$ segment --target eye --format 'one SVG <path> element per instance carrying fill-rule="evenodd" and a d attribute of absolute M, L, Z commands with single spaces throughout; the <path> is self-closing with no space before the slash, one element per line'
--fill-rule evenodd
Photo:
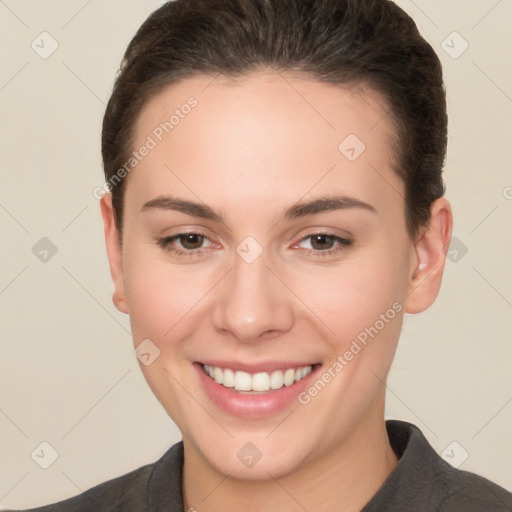
<path fill-rule="evenodd" d="M 204 233 L 194 232 L 186 232 L 159 239 L 156 239 L 157 244 L 164 249 L 179 255 L 193 255 L 202 254 L 206 248 L 202 245 L 208 240 L 214 247 L 215 245 Z"/>
<path fill-rule="evenodd" d="M 308 255 L 319 256 L 331 255 L 340 251 L 347 250 L 345 249 L 354 243 L 350 240 L 335 235 L 324 233 L 314 233 L 303 238 L 298 245 L 302 245 L 305 241 L 309 247 L 306 247 Z"/>
<path fill-rule="evenodd" d="M 203 254 L 207 249 L 207 247 L 219 247 L 206 234 L 198 232 L 185 232 L 167 237 L 155 239 L 156 243 L 162 248 L 177 255 L 194 256 Z M 306 254 L 314 257 L 331 255 L 347 248 L 352 245 L 353 241 L 338 236 L 326 233 L 314 233 L 305 237 L 296 245 L 300 246 L 306 243 Z M 205 242 L 209 242 L 210 246 L 204 246 Z"/>

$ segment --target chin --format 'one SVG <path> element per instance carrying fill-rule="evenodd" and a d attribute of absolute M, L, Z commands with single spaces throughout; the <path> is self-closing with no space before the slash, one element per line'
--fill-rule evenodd
<path fill-rule="evenodd" d="M 198 447 L 202 457 L 215 471 L 234 479 L 256 481 L 283 477 L 299 468 L 309 456 L 304 451 L 304 445 L 301 451 L 297 449 L 300 444 L 290 436 L 276 436 L 274 440 L 267 438 L 268 433 L 248 435 L 238 435 L 222 443 L 217 443 L 217 449 L 211 449 L 215 444 L 205 439 L 204 448 Z"/>

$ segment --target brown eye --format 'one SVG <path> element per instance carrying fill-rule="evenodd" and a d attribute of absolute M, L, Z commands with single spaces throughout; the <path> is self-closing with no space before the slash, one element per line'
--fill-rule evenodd
<path fill-rule="evenodd" d="M 181 234 L 177 239 L 183 248 L 188 250 L 192 250 L 201 248 L 204 242 L 205 237 L 202 235 L 193 233 Z"/>
<path fill-rule="evenodd" d="M 163 239 L 156 238 L 155 241 L 160 247 L 173 253 L 180 255 L 186 255 L 190 256 L 195 255 L 201 255 L 213 245 L 209 237 L 202 233 L 190 232 L 184 232 L 169 237 L 161 238 Z M 210 245 L 205 245 L 207 241 Z"/>
<path fill-rule="evenodd" d="M 313 235 L 310 237 L 311 241 L 311 246 L 314 250 L 318 250 L 320 251 L 324 250 L 328 250 L 334 247 L 335 241 L 335 237 L 327 235 L 320 234 L 316 235 Z"/>
<path fill-rule="evenodd" d="M 302 248 L 305 249 L 307 254 L 312 257 L 323 256 L 332 256 L 341 252 L 349 248 L 353 244 L 352 240 L 346 239 L 332 234 L 324 233 L 315 233 L 307 236 L 301 240 L 300 244 L 304 244 Z"/>

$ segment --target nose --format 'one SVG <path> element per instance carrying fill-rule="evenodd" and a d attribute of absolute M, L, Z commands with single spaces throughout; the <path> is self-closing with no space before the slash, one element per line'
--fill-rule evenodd
<path fill-rule="evenodd" d="M 239 341 L 245 343 L 254 343 L 266 338 L 276 336 L 291 329 L 294 321 L 294 311 L 291 293 L 268 267 L 268 262 L 264 252 L 255 262 L 248 263 L 240 257 L 236 256 L 233 269 L 220 284 L 213 314 L 213 323 L 216 329 L 235 338 Z"/>

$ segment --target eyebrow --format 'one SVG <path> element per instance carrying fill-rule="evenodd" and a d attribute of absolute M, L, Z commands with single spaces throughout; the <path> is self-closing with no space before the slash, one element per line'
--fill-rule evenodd
<path fill-rule="evenodd" d="M 328 196 L 297 203 L 288 208 L 281 216 L 281 220 L 285 220 L 289 221 L 324 212 L 339 210 L 356 208 L 365 210 L 376 213 L 376 209 L 369 204 L 358 199 L 346 196 Z M 200 203 L 169 196 L 160 196 L 145 203 L 140 211 L 161 210 L 167 210 L 176 211 L 200 218 L 224 223 L 223 215 L 205 204 Z"/>

